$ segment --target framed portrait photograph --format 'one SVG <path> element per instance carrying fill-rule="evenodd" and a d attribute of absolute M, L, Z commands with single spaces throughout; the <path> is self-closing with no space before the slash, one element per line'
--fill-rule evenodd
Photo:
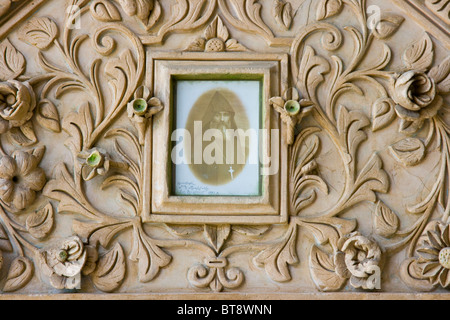
<path fill-rule="evenodd" d="M 176 196 L 261 196 L 261 188 L 259 150 L 259 132 L 262 126 L 262 79 L 253 80 L 176 80 L 174 84 L 175 132 L 177 142 L 174 149 L 173 191 Z"/>
<path fill-rule="evenodd" d="M 149 213 L 144 221 L 181 224 L 210 223 L 237 223 L 244 224 L 285 223 L 287 219 L 287 145 L 282 141 L 285 129 L 278 113 L 271 109 L 269 102 L 271 97 L 278 96 L 287 89 L 287 80 L 282 78 L 282 74 L 287 74 L 288 64 L 287 54 L 223 53 L 208 54 L 200 53 L 179 53 L 151 52 L 148 57 L 148 65 L 153 76 L 146 81 L 165 106 L 162 112 L 156 115 L 146 135 L 145 148 L 148 159 L 145 163 L 145 178 L 146 196 L 144 200 L 144 211 Z"/>

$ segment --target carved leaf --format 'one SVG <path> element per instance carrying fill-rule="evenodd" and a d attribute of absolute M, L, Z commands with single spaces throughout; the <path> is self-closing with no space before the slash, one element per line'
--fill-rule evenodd
<path fill-rule="evenodd" d="M 7 234 L 4 229 L 3 225 L 1 223 L 0 225 L 0 250 L 3 252 L 12 252 L 13 250 L 11 243 Z"/>
<path fill-rule="evenodd" d="M 154 7 L 150 14 L 148 18 L 146 20 L 145 18 L 141 20 L 144 24 L 146 29 L 149 30 L 157 23 L 160 18 L 162 14 L 162 8 L 158 0 L 155 0 L 154 3 Z"/>
<path fill-rule="evenodd" d="M 241 30 L 258 34 L 266 38 L 271 39 L 274 37 L 272 32 L 268 26 L 264 22 L 261 16 L 261 12 L 262 6 L 257 0 L 219 0 L 219 6 L 227 21 L 229 21 L 232 25 Z M 231 14 L 230 5 L 233 7 L 236 15 L 236 17 Z"/>
<path fill-rule="evenodd" d="M 382 17 L 380 21 L 376 24 L 374 31 L 373 29 L 374 36 L 378 38 L 379 39 L 385 39 L 389 37 L 395 33 L 398 29 L 405 19 L 402 16 L 390 14 L 391 15 L 386 15 Z"/>
<path fill-rule="evenodd" d="M 80 214 L 92 220 L 98 220 L 101 215 L 98 211 L 93 208 L 86 199 L 82 192 L 75 182 L 73 177 L 69 172 L 64 163 L 60 163 L 55 170 L 55 179 L 48 182 L 43 191 L 43 194 L 48 198 L 59 201 L 58 212 L 61 213 L 73 213 Z"/>
<path fill-rule="evenodd" d="M 54 211 L 52 205 L 49 203 L 42 209 L 35 212 L 28 217 L 26 221 L 26 225 L 27 229 L 33 237 L 39 239 L 43 239 L 49 234 L 53 227 L 54 221 Z"/>
<path fill-rule="evenodd" d="M 26 64 L 24 56 L 12 45 L 8 39 L 6 39 L 0 43 L 0 81 L 3 81 L 15 79 L 25 71 L 25 66 Z"/>
<path fill-rule="evenodd" d="M 245 45 L 240 44 L 237 40 L 233 39 L 231 39 L 226 42 L 226 50 L 230 52 L 244 52 L 249 50 L 244 46 Z"/>
<path fill-rule="evenodd" d="M 293 20 L 293 12 L 291 3 L 287 2 L 284 2 L 284 0 L 275 0 L 274 7 L 275 19 L 279 25 L 281 25 L 285 30 L 289 30 L 291 27 Z"/>
<path fill-rule="evenodd" d="M 121 17 L 119 12 L 115 5 L 109 1 L 97 0 L 92 3 L 90 8 L 92 16 L 96 19 L 100 21 L 107 22 L 120 21 Z"/>
<path fill-rule="evenodd" d="M 442 63 L 437 66 L 433 67 L 430 71 L 428 75 L 433 79 L 437 86 L 437 89 L 439 93 L 446 94 L 450 93 L 450 57 L 449 55 Z"/>
<path fill-rule="evenodd" d="M 317 86 L 321 83 L 324 79 L 323 75 L 330 71 L 330 65 L 328 61 L 322 57 L 316 55 L 314 50 L 311 46 L 306 46 L 303 55 L 300 65 L 298 74 L 297 85 L 304 97 L 309 100 L 315 101 L 316 91 Z"/>
<path fill-rule="evenodd" d="M 379 235 L 386 238 L 391 238 L 399 229 L 400 225 L 400 221 L 398 217 L 386 204 L 381 201 L 379 201 L 376 208 L 374 219 L 375 232 Z"/>
<path fill-rule="evenodd" d="M 133 248 L 130 258 L 133 261 L 138 262 L 138 273 L 140 282 L 145 283 L 152 281 L 157 275 L 160 269 L 166 267 L 171 261 L 172 257 L 163 251 L 160 247 L 156 245 L 154 241 L 146 235 L 142 229 L 135 229 Z"/>
<path fill-rule="evenodd" d="M 131 227 L 131 224 L 126 222 L 111 224 L 87 223 L 75 220 L 73 222 L 73 229 L 76 234 L 83 238 L 87 240 L 88 243 L 97 245 L 95 244 L 99 243 L 102 247 L 108 247 L 111 242 L 117 234 L 130 227 Z"/>
<path fill-rule="evenodd" d="M 61 132 L 60 118 L 59 113 L 56 107 L 50 100 L 45 99 L 40 101 L 37 107 L 36 119 L 41 126 L 49 130 L 57 133 Z"/>
<path fill-rule="evenodd" d="M 285 282 L 291 280 L 291 277 L 289 269 L 289 264 L 294 264 L 299 262 L 296 251 L 297 227 L 293 225 L 289 230 L 283 238 L 283 239 L 267 249 L 258 254 L 253 260 L 254 264 L 260 267 L 264 267 L 266 272 L 272 280 L 279 282 Z"/>
<path fill-rule="evenodd" d="M 100 258 L 96 269 L 92 275 L 92 279 L 95 286 L 100 290 L 104 292 L 113 292 L 120 286 L 124 279 L 126 270 L 125 258 L 123 250 L 120 244 L 118 242 L 111 250 L 107 252 L 102 256 Z"/>
<path fill-rule="evenodd" d="M 414 138 L 409 138 L 402 140 L 395 144 L 390 147 L 391 152 L 395 159 L 400 162 L 407 166 L 414 166 L 420 163 L 424 159 L 425 155 L 425 147 L 422 141 L 418 139 Z"/>
<path fill-rule="evenodd" d="M 355 111 L 349 112 L 344 106 L 340 106 L 339 110 L 338 121 L 338 129 L 341 136 L 341 141 L 342 145 L 346 148 L 349 156 L 349 163 L 355 160 L 354 158 L 358 147 L 362 141 L 364 141 L 367 137 L 362 129 L 370 125 L 370 122 L 365 115 L 359 112 Z"/>
<path fill-rule="evenodd" d="M 428 69 L 432 65 L 434 57 L 434 53 L 433 44 L 431 38 L 426 33 L 422 38 L 422 39 L 416 42 L 410 47 L 406 50 L 403 56 L 404 65 L 411 70 L 419 70 L 424 71 Z"/>
<path fill-rule="evenodd" d="M 34 129 L 34 127 L 31 121 L 28 121 L 28 122 L 21 126 L 22 127 L 12 128 L 9 133 L 9 136 L 13 142 L 23 147 L 27 147 L 37 143 L 37 138 Z"/>
<path fill-rule="evenodd" d="M 320 250 L 317 246 L 313 246 L 310 256 L 310 269 L 312 278 L 319 290 L 324 291 L 337 291 L 341 289 L 346 282 L 346 279 L 339 276 L 335 271 L 335 267 L 334 262 L 331 256 L 324 252 Z"/>
<path fill-rule="evenodd" d="M 269 231 L 271 227 L 270 225 L 264 226 L 244 226 L 234 225 L 233 227 L 232 225 L 232 230 L 243 235 L 253 237 L 257 237 L 262 235 Z"/>
<path fill-rule="evenodd" d="M 372 129 L 374 132 L 382 129 L 386 127 L 390 124 L 396 119 L 395 105 L 394 100 L 390 99 L 383 98 L 376 101 L 373 106 L 372 111 Z"/>
<path fill-rule="evenodd" d="M 231 231 L 231 226 L 229 225 L 211 226 L 213 225 L 205 225 L 204 229 L 204 233 L 206 238 L 216 251 L 217 252 L 219 252 L 223 245 L 230 235 Z"/>
<path fill-rule="evenodd" d="M 352 193 L 347 202 L 346 207 L 356 204 L 363 201 L 369 201 L 374 202 L 378 199 L 375 193 L 376 192 L 386 193 L 389 188 L 389 178 L 386 172 L 382 168 L 383 163 L 378 155 L 374 154 L 371 159 L 367 162 L 366 166 L 362 169 L 354 185 L 354 189 Z"/>
<path fill-rule="evenodd" d="M 27 285 L 31 279 L 34 273 L 34 268 L 31 260 L 25 257 L 17 257 L 12 263 L 8 273 L 7 279 L 3 289 L 4 292 L 12 292 L 20 289 Z"/>
<path fill-rule="evenodd" d="M 28 20 L 22 30 L 20 39 L 36 47 L 41 50 L 47 49 L 53 42 L 56 38 L 58 34 L 58 30 L 57 26 L 51 19 L 47 18 L 33 18 Z"/>
<path fill-rule="evenodd" d="M 322 1 L 318 4 L 317 15 L 317 20 L 323 20 L 339 13 L 343 7 L 342 0 L 320 0 Z"/>

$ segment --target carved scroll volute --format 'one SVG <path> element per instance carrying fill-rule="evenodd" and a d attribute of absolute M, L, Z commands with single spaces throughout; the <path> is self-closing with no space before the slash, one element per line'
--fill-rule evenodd
<path fill-rule="evenodd" d="M 303 281 L 290 274 L 297 263 L 308 263 L 312 280 L 319 291 L 338 291 L 347 286 L 368 291 L 380 290 L 386 278 L 381 278 L 385 258 L 405 249 L 407 256 L 398 273 L 413 290 L 426 291 L 450 287 L 450 203 L 449 194 L 450 134 L 447 96 L 450 92 L 450 57 L 437 61 L 435 38 L 427 34 L 419 35 L 401 52 L 396 52 L 400 45 L 388 42 L 397 32 L 409 32 L 401 27 L 405 17 L 390 12 L 370 25 L 366 0 L 316 0 L 316 21 L 298 29 L 294 38 L 276 36 L 263 16 L 262 5 L 269 3 L 273 21 L 285 33 L 296 26 L 292 0 L 177 0 L 172 7 L 165 7 L 161 0 L 72 0 L 81 11 L 64 10 L 64 25 L 55 17 L 42 17 L 37 13 L 22 24 L 16 35 L 0 41 L 0 224 L 0 268 L 4 268 L 3 292 L 13 292 L 26 287 L 38 273 L 43 283 L 43 293 L 58 290 L 83 290 L 90 285 L 89 291 L 110 292 L 139 288 L 175 270 L 184 270 L 181 276 L 192 290 L 231 291 L 249 285 L 250 272 L 265 272 L 270 282 Z M 188 219 L 176 226 L 144 221 L 148 155 L 145 148 L 151 141 L 152 117 L 168 107 L 143 84 L 147 71 L 146 50 L 171 50 L 161 44 L 172 33 L 205 30 L 186 50 L 194 57 L 226 57 L 232 51 L 248 51 L 236 30 L 259 36 L 270 46 L 289 46 L 291 67 L 284 76 L 292 80 L 292 88 L 269 100 L 270 107 L 279 115 L 284 127 L 282 140 L 288 150 L 288 203 L 290 215 L 286 225 L 265 225 L 207 224 L 208 217 L 199 225 L 190 225 Z M 391 181 L 402 170 L 417 170 L 432 156 L 437 158 L 435 168 L 428 173 L 433 181 L 429 186 L 425 181 L 423 195 L 405 208 L 395 208 L 381 194 L 389 194 Z M 50 164 L 46 155 L 53 150 L 46 134 L 66 137 L 67 155 L 60 155 L 62 163 Z M 365 140 L 394 129 L 400 138 L 374 151 Z M 425 0 L 427 7 L 448 24 L 448 2 Z M 326 161 L 339 162 L 339 184 L 329 180 L 334 175 L 327 173 Z M 18 49 L 20 40 L 35 48 L 37 65 L 31 59 Z M 74 30 L 67 27 L 80 17 L 90 21 L 91 30 Z M 101 192 L 117 198 L 119 206 L 93 202 Z M 192 265 L 172 266 L 194 251 L 201 258 Z M 15 0 L 0 0 L 0 21 L 15 4 Z M 355 20 L 345 28 L 333 21 L 344 13 Z M 393 51 L 403 60 L 402 70 L 391 70 Z M 319 200 L 325 202 L 324 209 L 313 213 L 306 211 Z M 347 93 L 355 103 L 355 96 L 369 98 L 363 103 L 344 104 Z M 299 261 L 298 249 L 308 249 L 309 261 Z M 338 50 L 348 39 L 354 43 L 354 50 Z M 67 99 L 65 95 L 77 92 L 87 100 Z M 253 258 L 239 260 L 239 266 L 235 265 L 238 254 Z M 72 226 L 62 228 L 58 221 L 70 221 Z M 311 36 L 318 33 L 323 37 L 317 41 Z M 373 230 L 373 234 L 364 234 L 359 230 Z M 31 74 L 26 70 L 40 70 L 39 74 Z M 88 47 L 92 56 L 83 54 Z M 244 265 L 251 260 L 254 266 Z"/>

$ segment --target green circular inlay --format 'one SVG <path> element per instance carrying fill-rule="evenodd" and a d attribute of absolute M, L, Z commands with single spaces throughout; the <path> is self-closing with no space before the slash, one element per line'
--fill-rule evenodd
<path fill-rule="evenodd" d="M 297 115 L 300 111 L 300 103 L 297 101 L 294 100 L 290 100 L 286 102 L 285 106 L 285 110 L 291 115 Z"/>
<path fill-rule="evenodd" d="M 67 251 L 63 250 L 61 250 L 58 254 L 58 259 L 60 262 L 64 262 L 67 261 L 68 257 L 68 255 Z"/>
<path fill-rule="evenodd" d="M 95 151 L 88 157 L 86 161 L 88 165 L 92 167 L 96 167 L 100 165 L 102 160 L 102 155 L 97 151 Z"/>
<path fill-rule="evenodd" d="M 133 109 L 136 115 L 142 115 L 146 113 L 148 106 L 148 102 L 143 99 L 135 99 L 133 103 Z"/>

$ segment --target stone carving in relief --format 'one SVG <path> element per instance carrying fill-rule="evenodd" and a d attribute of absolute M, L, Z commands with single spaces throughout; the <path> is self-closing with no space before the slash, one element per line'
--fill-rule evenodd
<path fill-rule="evenodd" d="M 295 39 L 276 37 L 261 18 L 259 1 L 186 0 L 178 2 L 176 11 L 164 15 L 158 0 L 102 1 L 72 0 L 68 2 L 99 22 L 96 29 L 77 32 L 59 25 L 50 17 L 34 17 L 25 22 L 20 32 L 20 39 L 37 49 L 37 60 L 42 71 L 39 75 L 26 74 L 26 59 L 7 38 L 0 43 L 0 133 L 15 151 L 8 153 L 0 147 L 0 251 L 16 255 L 9 267 L 3 292 L 22 289 L 38 272 L 50 286 L 60 290 L 80 288 L 84 277 L 89 277 L 98 290 L 109 293 L 119 290 L 127 275 L 128 263 L 136 263 L 138 282 L 147 283 L 162 275 L 161 270 L 173 263 L 173 249 L 187 248 L 200 252 L 205 258 L 192 266 L 185 266 L 188 282 L 195 288 L 208 288 L 213 291 L 234 290 L 244 285 L 247 271 L 232 265 L 230 257 L 242 251 L 253 258 L 251 262 L 275 282 L 292 281 L 291 267 L 298 262 L 298 231 L 310 233 L 316 241 L 309 250 L 309 265 L 311 277 L 320 291 L 339 291 L 347 284 L 356 289 L 373 290 L 382 288 L 381 274 L 387 256 L 407 247 L 408 259 L 404 262 L 401 275 L 406 284 L 418 290 L 431 290 L 439 286 L 446 288 L 450 284 L 448 219 L 450 214 L 449 186 L 450 128 L 442 115 L 449 110 L 444 97 L 450 92 L 450 58 L 435 62 L 434 43 L 426 33 L 403 52 L 404 70 L 387 70 L 393 52 L 384 41 L 400 30 L 404 17 L 392 14 L 386 15 L 369 28 L 366 0 L 320 0 L 315 21 L 297 32 Z M 182 32 L 205 27 L 204 37 L 196 40 L 187 50 L 210 53 L 247 50 L 238 41 L 230 38 L 231 27 L 256 34 L 272 45 L 290 47 L 290 89 L 268 101 L 286 127 L 284 140 L 289 147 L 289 222 L 278 236 L 273 235 L 271 225 L 165 225 L 165 237 L 154 237 L 150 231 L 157 225 L 143 222 L 145 133 L 152 124 L 152 118 L 167 106 L 143 84 L 146 69 L 144 44 L 160 44 L 171 32 Z M 396 212 L 380 199 L 379 194 L 389 193 L 390 180 L 380 156 L 375 152 L 366 159 L 360 159 L 359 151 L 370 129 L 375 135 L 395 121 L 403 138 L 389 147 L 392 159 L 405 167 L 419 166 L 432 148 L 437 148 L 441 156 L 435 183 L 421 202 L 412 204 L 407 210 L 418 217 L 412 226 L 402 226 Z M 338 199 L 323 212 L 312 216 L 303 215 L 304 210 L 314 204 L 319 194 L 327 196 L 331 186 L 321 175 L 318 160 L 324 136 L 330 140 L 339 155 L 345 181 Z M 46 151 L 35 134 L 36 124 L 53 133 L 64 132 L 68 137 L 66 144 L 73 162 L 57 164 L 52 176 L 39 167 Z M 104 190 L 114 189 L 123 203 L 123 215 L 102 211 L 91 201 L 85 191 L 96 180 Z M 350 93 L 364 94 L 357 80 L 366 80 L 382 97 L 373 103 L 370 117 L 363 112 L 338 103 L 339 98 Z M 376 209 L 373 218 L 374 236 L 361 234 L 356 220 L 342 218 L 347 210 L 365 201 L 372 202 Z M 52 239 L 56 215 L 74 213 L 72 233 L 64 239 Z M 60 116 L 62 96 L 72 92 L 86 93 L 87 99 L 79 102 L 76 111 Z M 276 21 L 288 29 L 292 26 L 290 2 L 276 0 Z M 346 33 L 331 22 L 346 10 L 351 11 L 358 26 L 349 26 Z M 354 42 L 354 54 L 348 57 L 320 55 L 323 50 L 334 54 L 346 40 Z M 120 22 L 125 15 L 134 19 L 147 32 L 139 37 Z M 97 53 L 88 66 L 79 66 L 84 44 Z M 376 43 L 383 48 L 378 60 L 365 59 Z M 46 51 L 53 47 L 65 62 L 64 66 L 58 65 Z M 126 251 L 117 236 L 128 231 L 132 240 Z M 310 44 L 307 38 L 317 33 L 322 35 L 322 43 Z M 328 88 L 326 99 L 318 99 L 319 85 Z M 72 23 L 77 13 L 66 12 L 64 25 Z M 38 199 L 45 200 L 44 206 L 26 212 Z M 15 216 L 25 211 L 25 225 L 16 221 Z M 229 241 L 236 233 L 246 239 L 239 243 Z M 117 120 L 129 120 L 130 127 L 117 126 Z M 119 46 L 117 35 L 127 40 L 127 46 Z M 45 247 L 37 245 L 43 238 L 50 241 Z M 99 145 L 108 140 L 112 147 L 105 149 Z M 306 126 L 306 118 L 316 125 Z"/>

